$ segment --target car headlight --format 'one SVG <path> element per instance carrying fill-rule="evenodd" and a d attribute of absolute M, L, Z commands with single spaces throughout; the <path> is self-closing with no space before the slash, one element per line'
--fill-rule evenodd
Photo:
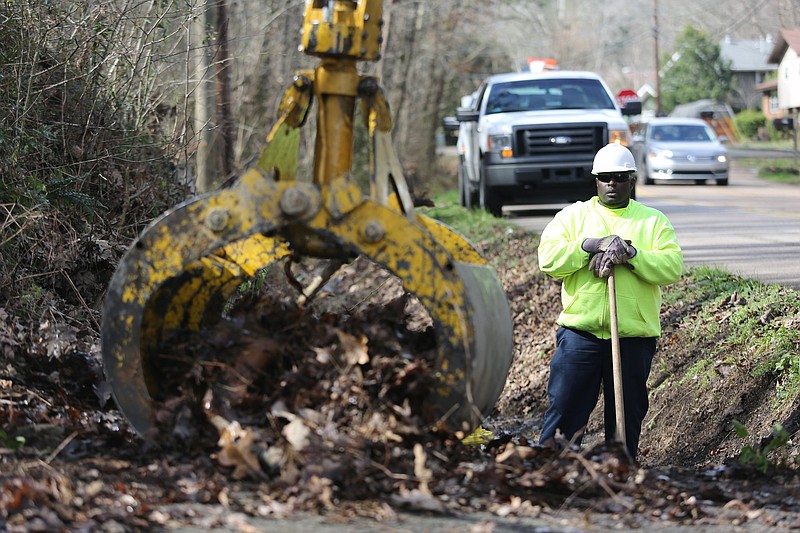
<path fill-rule="evenodd" d="M 631 139 L 629 130 L 625 129 L 623 130 L 609 130 L 609 144 L 618 143 L 624 146 L 629 146 L 631 143 Z"/>
<path fill-rule="evenodd" d="M 720 154 L 722 155 L 718 155 L 716 159 L 717 159 L 718 162 L 723 163 L 727 162 L 727 156 L 724 154 Z"/>
<path fill-rule="evenodd" d="M 648 153 L 648 157 L 652 159 L 663 158 L 669 159 L 673 157 L 673 151 L 666 149 L 653 149 Z"/>
<path fill-rule="evenodd" d="M 513 156 L 512 145 L 512 139 L 510 134 L 497 134 L 488 136 L 488 151 L 493 152 L 500 153 L 501 157 L 506 158 Z"/>

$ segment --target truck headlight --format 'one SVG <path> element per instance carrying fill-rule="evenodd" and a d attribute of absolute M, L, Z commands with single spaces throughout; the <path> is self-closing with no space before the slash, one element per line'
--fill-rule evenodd
<path fill-rule="evenodd" d="M 609 130 L 609 144 L 618 143 L 624 146 L 629 146 L 631 143 L 631 139 L 629 130 L 625 129 L 623 130 Z"/>
<path fill-rule="evenodd" d="M 488 135 L 488 151 L 493 152 L 500 153 L 501 157 L 508 158 L 513 156 L 511 135 L 507 134 Z"/>

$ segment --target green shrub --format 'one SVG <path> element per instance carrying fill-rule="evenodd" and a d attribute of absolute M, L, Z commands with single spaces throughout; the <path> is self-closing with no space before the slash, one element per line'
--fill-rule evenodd
<path fill-rule="evenodd" d="M 772 434 L 770 439 L 763 445 L 747 445 L 742 448 L 739 457 L 740 464 L 753 466 L 764 474 L 766 474 L 771 466 L 789 466 L 793 461 L 789 458 L 787 445 L 789 444 L 791 436 L 785 428 L 780 424 L 775 424 L 772 429 Z M 733 420 L 733 425 L 737 436 L 744 439 L 750 436 L 749 432 L 743 424 L 737 420 Z"/>
<path fill-rule="evenodd" d="M 766 127 L 766 117 L 759 111 L 747 109 L 737 114 L 734 118 L 734 122 L 737 130 L 741 132 L 743 136 L 749 139 L 757 139 L 759 134 L 759 129 Z"/>

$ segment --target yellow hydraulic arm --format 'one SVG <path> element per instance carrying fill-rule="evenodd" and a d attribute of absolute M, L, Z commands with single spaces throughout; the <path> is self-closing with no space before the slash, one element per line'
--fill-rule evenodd
<path fill-rule="evenodd" d="M 129 248 L 111 280 L 103 307 L 102 346 L 104 365 L 117 405 L 138 433 L 145 434 L 154 428 L 152 396 L 157 387 L 152 355 L 171 330 L 180 329 L 197 330 L 218 318 L 224 305 L 237 286 L 263 268 L 291 254 L 348 261 L 363 255 L 397 275 L 430 313 L 436 333 L 435 387 L 422 415 L 433 427 L 469 431 L 492 409 L 503 388 L 512 357 L 512 325 L 507 299 L 495 271 L 467 240 L 443 224 L 415 212 L 391 138 L 391 115 L 378 79 L 358 74 L 357 61 L 379 59 L 382 21 L 381 0 L 307 2 L 302 40 L 302 51 L 320 58 L 316 69 L 297 72 L 282 101 L 278 118 L 258 159 L 232 185 L 180 204 L 154 221 Z M 351 176 L 355 105 L 359 98 L 369 131 L 372 176 L 369 194 L 366 198 Z M 316 100 L 317 122 L 313 176 L 297 179 L 299 132 Z"/>

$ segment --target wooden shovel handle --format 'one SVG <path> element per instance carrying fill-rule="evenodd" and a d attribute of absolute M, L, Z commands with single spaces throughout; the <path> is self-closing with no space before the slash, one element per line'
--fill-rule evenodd
<path fill-rule="evenodd" d="M 612 267 L 611 273 L 608 279 L 608 284 L 610 311 L 610 317 L 612 352 L 613 378 L 614 390 L 614 398 L 616 417 L 616 440 L 626 446 L 625 420 L 621 357 L 617 313 L 614 267 Z"/>

